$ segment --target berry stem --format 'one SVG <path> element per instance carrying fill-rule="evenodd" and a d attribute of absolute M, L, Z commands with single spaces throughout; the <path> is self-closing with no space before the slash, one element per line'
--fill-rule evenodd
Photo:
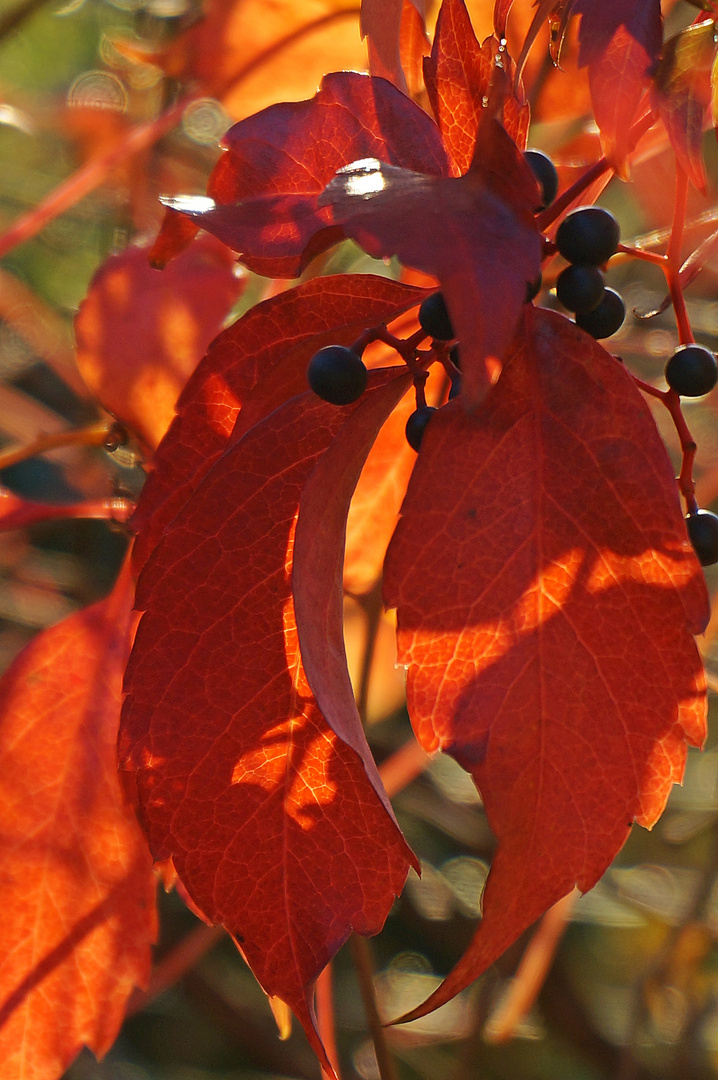
<path fill-rule="evenodd" d="M 0 451 L 0 469 L 5 469 L 29 459 L 53 450 L 73 446 L 99 447 L 104 445 L 118 426 L 112 421 L 103 420 L 85 427 L 57 433 L 38 436 L 34 441 L 21 446 L 12 445 Z"/>
<path fill-rule="evenodd" d="M 644 249 L 627 246 L 620 243 L 616 252 L 627 255 L 633 258 L 665 267 L 667 255 L 649 251 Z"/>
<path fill-rule="evenodd" d="M 535 218 L 536 226 L 543 232 L 568 209 L 574 201 L 607 171 L 612 168 L 605 157 L 601 157 L 594 165 L 589 167 L 577 180 L 544 211 Z M 639 141 L 655 122 L 655 117 L 651 109 L 634 124 L 629 135 L 629 146 L 633 150 Z"/>
<path fill-rule="evenodd" d="M 687 312 L 680 275 L 681 261 L 681 250 L 685 220 L 688 182 L 686 172 L 676 163 L 676 185 L 673 220 L 666 255 L 665 275 L 675 313 L 680 343 L 689 344 L 695 341 Z"/>
<path fill-rule="evenodd" d="M 632 374 L 635 385 L 646 394 L 660 400 L 670 414 L 677 432 L 682 453 L 681 469 L 677 481 L 679 489 L 686 503 L 687 511 L 692 514 L 699 508 L 695 495 L 695 484 L 693 478 L 693 469 L 697 448 L 696 443 L 688 427 L 683 413 L 679 394 L 672 389 L 662 390 Z"/>

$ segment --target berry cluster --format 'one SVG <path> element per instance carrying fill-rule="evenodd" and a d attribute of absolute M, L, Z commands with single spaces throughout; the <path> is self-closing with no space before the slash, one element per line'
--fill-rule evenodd
<path fill-rule="evenodd" d="M 571 264 L 558 276 L 556 288 L 558 299 L 568 309 L 576 314 L 576 324 L 596 339 L 609 337 L 619 329 L 625 319 L 625 305 L 617 291 L 605 287 L 601 268 L 616 251 L 620 238 L 619 226 L 612 214 L 601 207 L 587 206 L 571 211 L 560 225 L 556 235 L 556 245 L 559 252 Z"/>

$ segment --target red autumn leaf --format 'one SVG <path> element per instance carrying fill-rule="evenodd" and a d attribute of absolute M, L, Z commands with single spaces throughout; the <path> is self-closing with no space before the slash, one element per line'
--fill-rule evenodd
<path fill-rule="evenodd" d="M 244 430 L 306 387 L 306 367 L 313 353 L 327 344 L 350 345 L 367 327 L 389 321 L 424 298 L 427 291 L 371 275 L 344 275 L 313 279 L 253 307 L 245 316 L 222 333 L 213 343 L 180 398 L 177 415 L 155 457 L 155 468 L 146 484 L 132 522 L 138 533 L 135 555 L 136 565 L 141 566 L 157 543 L 166 525 L 174 518 L 208 468 L 224 450 L 243 404 L 252 396 L 243 423 Z"/>
<path fill-rule="evenodd" d="M 315 97 L 306 101 L 276 105 L 233 126 L 222 142 L 226 149 L 210 177 L 207 194 L 213 202 L 183 198 L 166 200 L 168 205 L 186 214 L 237 252 L 249 268 L 267 276 L 296 277 L 310 259 L 344 237 L 341 231 L 332 225 L 328 211 L 319 209 L 316 200 L 337 169 L 359 158 L 373 156 L 387 162 L 439 176 L 446 171 L 447 159 L 437 130 L 428 115 L 389 83 L 353 72 L 340 72 L 327 75 Z"/>
<path fill-rule="evenodd" d="M 406 94 L 408 89 L 406 77 L 402 64 L 402 26 L 411 20 L 411 12 L 419 16 L 419 20 L 423 26 L 425 14 L 425 5 L 423 0 L 362 0 L 360 25 L 362 38 L 367 38 L 371 74 L 375 77 L 386 78 Z"/>
<path fill-rule="evenodd" d="M 424 74 L 428 96 L 446 147 L 455 165 L 454 176 L 467 172 L 473 158 L 479 122 L 484 109 L 484 101 L 489 93 L 499 56 L 509 67 L 510 59 L 496 38 L 490 37 L 480 46 L 474 33 L 464 0 L 444 0 L 438 16 L 431 56 L 424 61 Z M 504 124 L 508 132 L 521 149 L 525 149 L 530 111 L 528 105 L 520 106 L 513 96 L 509 96 L 504 106 Z"/>
<path fill-rule="evenodd" d="M 714 21 L 707 21 L 687 28 L 667 42 L 653 79 L 652 100 L 662 119 L 678 161 L 696 188 L 705 194 L 707 180 L 702 152 L 703 130 L 706 113 L 712 98 L 711 77 L 716 54 L 716 29 Z"/>
<path fill-rule="evenodd" d="M 352 931 L 377 933 L 405 879 L 411 854 L 358 754 L 336 737 L 312 699 L 299 658 L 289 577 L 292 534 L 302 488 L 310 472 L 354 408 L 337 409 L 308 392 L 275 410 L 229 449 L 205 477 L 156 550 L 139 581 L 137 604 L 145 610 L 128 670 L 121 742 L 122 757 L 136 773 L 142 810 L 152 850 L 157 860 L 171 858 L 185 889 L 207 919 L 228 927 L 265 990 L 288 1003 L 303 1023 L 315 1049 L 322 1054 L 310 1004 L 316 976 Z"/>
<path fill-rule="evenodd" d="M 155 936 L 154 877 L 145 840 L 122 793 L 117 773 L 116 744 L 123 668 L 128 654 L 132 586 L 126 570 L 111 596 L 42 633 L 27 646 L 0 680 L 0 783 L 3 811 L 0 884 L 3 914 L 0 930 L 0 1050 L 3 1080 L 56 1080 L 85 1045 L 102 1057 L 117 1036 L 132 988 L 146 985 L 150 967 L 150 945 Z"/>
<path fill-rule="evenodd" d="M 431 177 L 370 159 L 341 170 L 325 191 L 321 202 L 331 205 L 335 220 L 373 256 L 396 255 L 407 265 L 439 278 L 456 334 L 461 343 L 462 399 L 469 410 L 476 408 L 490 385 L 489 366 L 492 358 L 500 362 L 510 342 L 524 301 L 527 284 L 538 276 L 542 243 L 531 214 L 538 201 L 538 186 L 525 160 L 501 125 L 487 116 L 481 127 L 472 168 L 463 177 Z"/>
<path fill-rule="evenodd" d="M 292 568 L 292 590 L 302 662 L 317 704 L 329 725 L 343 741 L 361 755 L 370 778 L 376 769 L 365 738 L 348 670 L 343 636 L 343 589 L 344 541 L 349 505 L 363 466 L 383 423 L 413 383 L 411 374 L 403 373 L 360 405 L 344 425 L 339 436 L 327 449 L 308 480 L 302 493 L 294 542 Z M 377 773 L 375 782 L 383 795 Z"/>
<path fill-rule="evenodd" d="M 650 72 L 658 59 L 662 44 L 662 29 L 660 0 L 575 0 L 571 9 L 574 14 L 581 14 L 579 64 L 587 67 L 595 120 L 600 130 L 605 154 L 619 172 L 625 175 L 627 155 L 630 149 L 629 134 L 641 98 L 649 83 Z"/>
<path fill-rule="evenodd" d="M 147 249 L 132 246 L 117 256 L 110 256 L 96 274 L 75 319 L 78 367 L 87 384 L 111 413 L 137 431 L 150 447 L 156 447 L 172 420 L 177 397 L 243 289 L 243 281 L 236 276 L 234 256 L 212 237 L 203 236 L 162 272 L 150 267 Z"/>
<path fill-rule="evenodd" d="M 547 907 L 577 885 L 583 892 L 593 886 L 624 842 L 633 820 L 650 827 L 661 813 L 672 784 L 682 779 L 687 743 L 701 745 L 705 732 L 705 681 L 692 634 L 703 631 L 709 615 L 705 585 L 683 523 L 672 470 L 649 411 L 625 369 L 563 316 L 527 307 L 521 332 L 496 387 L 472 418 L 451 401 L 429 424 L 385 567 L 385 600 L 397 608 L 399 661 L 408 665 L 408 704 L 416 734 L 425 749 L 449 751 L 474 776 L 499 845 L 483 899 L 483 918 L 468 950 L 441 987 L 412 1016 L 437 1008 L 487 968 Z"/>

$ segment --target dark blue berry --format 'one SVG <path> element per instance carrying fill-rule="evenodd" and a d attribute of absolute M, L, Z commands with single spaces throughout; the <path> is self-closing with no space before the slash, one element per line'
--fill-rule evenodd
<path fill-rule="evenodd" d="M 360 357 L 348 347 L 333 345 L 322 348 L 311 358 L 307 370 L 307 379 L 310 387 L 317 396 L 334 405 L 347 405 L 359 399 L 366 389 L 368 375 L 366 367 Z"/>
<path fill-rule="evenodd" d="M 704 347 L 694 344 L 686 344 L 678 347 L 668 361 L 665 370 L 665 377 L 669 386 L 681 396 L 696 397 L 706 394 L 712 390 L 718 381 L 718 366 L 715 355 Z"/>
<path fill-rule="evenodd" d="M 700 509 L 686 516 L 686 521 L 689 537 L 701 565 L 705 566 L 715 564 L 718 560 L 718 516 L 708 510 Z"/>
<path fill-rule="evenodd" d="M 442 293 L 438 292 L 433 294 L 423 301 L 419 309 L 418 318 L 420 325 L 425 332 L 435 340 L 448 341 L 454 338 L 455 334 L 445 301 Z"/>
<path fill-rule="evenodd" d="M 540 204 L 535 208 L 535 212 L 540 212 L 553 202 L 558 191 L 558 175 L 555 167 L 550 157 L 540 150 L 530 149 L 525 152 L 524 156 L 540 187 L 542 196 Z"/>
<path fill-rule="evenodd" d="M 408 418 L 405 429 L 406 438 L 410 446 L 417 452 L 419 451 L 425 430 L 436 409 L 430 406 L 421 406 L 414 411 Z"/>
<path fill-rule="evenodd" d="M 620 240 L 620 231 L 618 223 L 611 213 L 601 207 L 591 206 L 576 209 L 567 215 L 559 227 L 556 236 L 556 245 L 561 255 L 569 262 L 576 264 L 599 266 L 606 262 L 615 252 Z"/>
<path fill-rule="evenodd" d="M 598 267 L 586 265 L 571 265 L 563 270 L 557 280 L 556 287 L 557 297 L 563 306 L 576 313 L 582 313 L 590 311 L 597 307 L 604 297 L 604 275 Z"/>
<path fill-rule="evenodd" d="M 600 304 L 593 310 L 576 315 L 576 324 L 596 339 L 606 338 L 617 332 L 623 324 L 626 312 L 625 305 L 620 295 L 614 289 L 606 288 Z"/>

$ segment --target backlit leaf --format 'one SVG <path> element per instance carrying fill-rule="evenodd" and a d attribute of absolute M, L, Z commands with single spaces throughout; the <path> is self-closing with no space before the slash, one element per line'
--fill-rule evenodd
<path fill-rule="evenodd" d="M 698 190 L 705 192 L 706 178 L 702 149 L 704 120 L 712 97 L 711 76 L 716 54 L 716 28 L 713 20 L 686 28 L 665 44 L 662 57 L 655 72 L 652 99 L 662 119 L 678 161 Z"/>
<path fill-rule="evenodd" d="M 440 748 L 454 756 L 476 779 L 498 847 L 483 899 L 483 918 L 469 948 L 440 989 L 412 1015 L 422 1014 L 446 1001 L 487 968 L 548 906 L 575 887 L 591 889 L 622 845 L 634 820 L 650 828 L 660 814 L 673 784 L 682 778 L 687 743 L 700 746 L 705 736 L 705 680 L 692 633 L 702 632 L 709 617 L 705 584 L 687 536 L 671 467 L 649 411 L 624 368 L 561 315 L 527 307 L 522 330 L 496 387 L 473 417 L 451 403 L 438 412 L 427 429 L 385 568 L 385 601 L 397 608 L 399 661 L 408 665 L 408 705 L 417 737 L 428 751 Z"/>
<path fill-rule="evenodd" d="M 369 326 L 387 322 L 423 299 L 427 291 L 371 275 L 343 275 L 313 279 L 253 307 L 249 312 L 215 339 L 178 402 L 178 414 L 155 456 L 155 466 L 142 493 L 132 524 L 139 534 L 134 557 L 140 567 L 158 541 L 165 526 L 174 518 L 206 471 L 225 448 L 243 403 L 248 405 L 243 424 L 243 431 L 287 400 L 306 389 L 306 367 L 314 352 L 328 344 L 349 345 Z"/>
<path fill-rule="evenodd" d="M 590 89 L 596 123 L 600 130 L 605 154 L 620 173 L 626 174 L 626 155 L 630 149 L 628 137 L 642 95 L 648 85 L 650 73 L 659 56 L 662 44 L 662 29 L 660 0 L 575 0 L 571 11 L 581 15 L 579 64 L 588 67 Z"/>
<path fill-rule="evenodd" d="M 423 19 L 423 3 L 419 0 L 416 6 L 409 0 L 362 0 L 361 11 L 361 36 L 367 38 L 371 75 L 386 78 L 403 91 L 407 93 L 407 83 L 401 60 L 401 47 L 402 25 L 411 9 Z"/>
<path fill-rule="evenodd" d="M 335 408 L 308 392 L 275 410 L 231 447 L 205 477 L 156 550 L 139 581 L 137 603 L 144 611 L 127 675 L 121 756 L 136 773 L 140 800 L 152 851 L 157 859 L 171 858 L 186 891 L 207 919 L 228 927 L 265 990 L 287 1002 L 302 1021 L 318 1054 L 323 1051 L 315 1031 L 311 1002 L 315 978 L 352 931 L 377 933 L 406 877 L 411 854 L 358 754 L 336 737 L 316 706 L 301 667 L 291 595 L 291 543 L 301 492 L 309 474 L 354 408 Z"/>
<path fill-rule="evenodd" d="M 131 582 L 126 570 L 111 596 L 40 634 L 27 646 L 0 680 L 0 785 L 4 818 L 0 835 L 0 894 L 3 912 L 0 934 L 0 1051 L 3 1080 L 57 1080 L 84 1045 L 103 1056 L 116 1038 L 132 987 L 146 985 L 150 967 L 150 945 L 155 936 L 154 876 L 146 844 L 131 807 L 126 804 L 117 774 L 116 745 L 123 668 L 129 651 L 129 622 L 132 600 Z"/>
<path fill-rule="evenodd" d="M 499 57 L 508 70 L 512 62 L 495 37 L 488 37 L 480 47 L 474 33 L 464 0 L 444 0 L 438 18 L 431 56 L 424 61 L 424 73 L 428 95 L 446 146 L 456 166 L 455 175 L 461 175 L 468 170 L 473 157 L 478 127 Z M 520 106 L 511 95 L 504 106 L 504 123 L 510 135 L 524 149 L 529 117 L 529 105 Z"/>
<path fill-rule="evenodd" d="M 147 249 L 135 246 L 107 259 L 95 276 L 75 320 L 78 366 L 85 381 L 109 411 L 132 428 L 152 447 L 156 447 L 173 418 L 176 399 L 243 289 L 243 281 L 234 272 L 236 263 L 230 251 L 211 237 L 203 236 L 161 273 L 150 266 Z"/>

